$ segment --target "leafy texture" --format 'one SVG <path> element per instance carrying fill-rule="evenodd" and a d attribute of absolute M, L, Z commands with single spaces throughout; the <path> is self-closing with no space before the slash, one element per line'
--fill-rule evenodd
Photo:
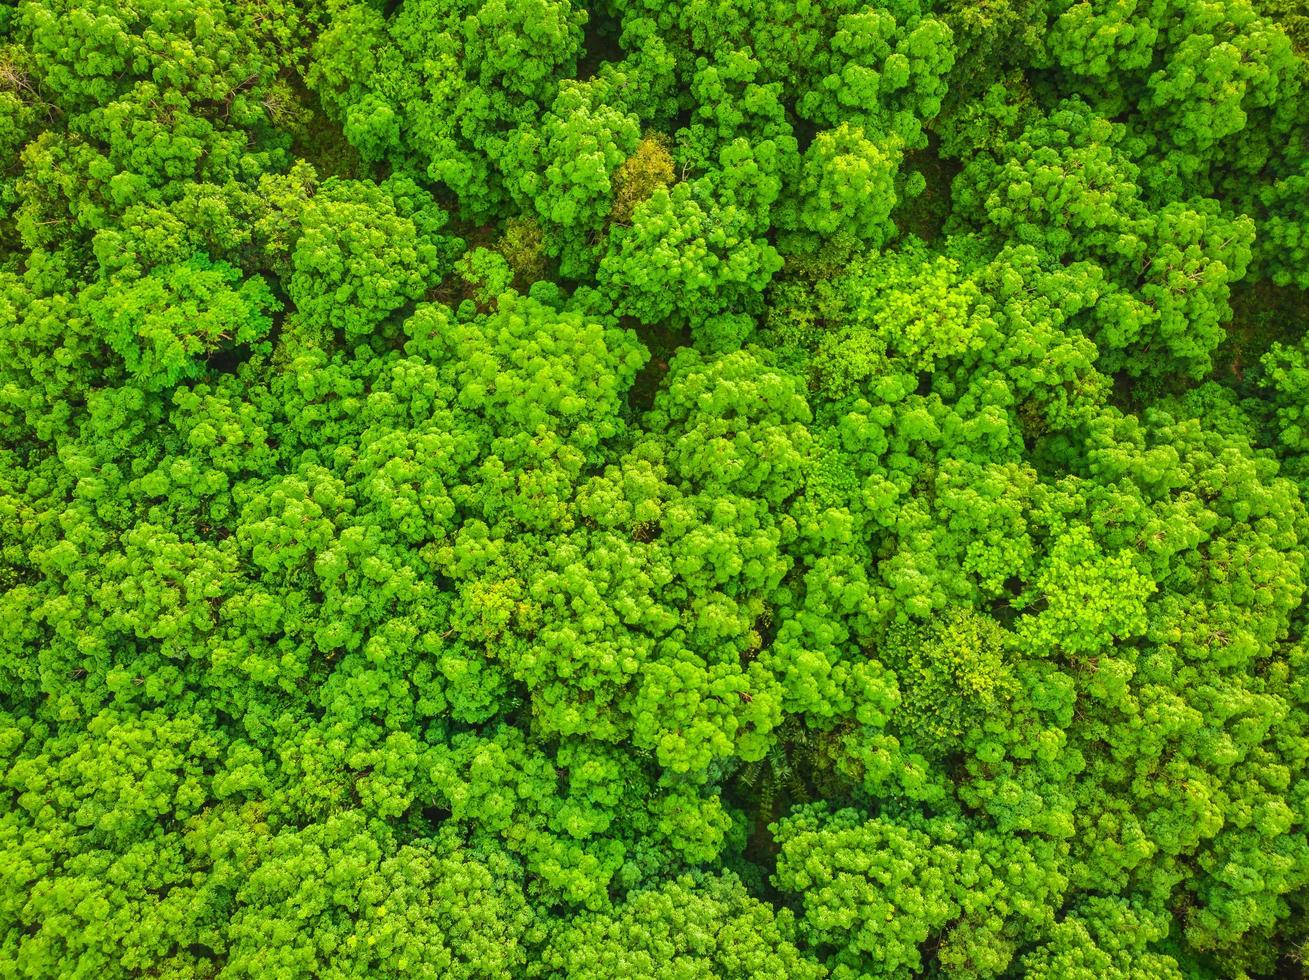
<path fill-rule="evenodd" d="M 1301 0 L 686 0 L 19 0 L 0 9 L 0 977 L 991 978 L 1166 980 L 1301 976 L 1309 937 L 1309 650 L 1305 647 L 1309 472 L 1309 15 Z"/>

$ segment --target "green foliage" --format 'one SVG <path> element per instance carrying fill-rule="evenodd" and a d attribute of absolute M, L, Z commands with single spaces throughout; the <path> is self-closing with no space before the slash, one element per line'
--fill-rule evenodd
<path fill-rule="evenodd" d="M 1156 208 L 1140 197 L 1139 169 L 1126 154 L 1127 130 L 1093 114 L 1085 102 L 1064 102 L 996 153 L 979 153 L 968 164 L 954 185 L 958 213 L 993 226 L 996 233 L 1033 246 L 1065 263 L 1089 262 L 1103 270 L 1113 287 L 1101 299 L 1089 324 L 1091 335 L 1102 348 L 1104 369 L 1143 374 L 1158 370 L 1162 352 L 1169 368 L 1200 376 L 1211 367 L 1211 355 L 1222 340 L 1222 323 L 1232 315 L 1227 304 L 1230 284 L 1244 275 L 1256 226 L 1248 217 L 1226 214 L 1217 201 L 1207 199 L 1175 200 Z"/>
<path fill-rule="evenodd" d="M 831 38 L 829 55 L 821 62 L 828 72 L 798 101 L 797 109 L 809 120 L 834 127 L 848 123 L 874 133 L 896 134 L 911 148 L 923 144 L 922 125 L 937 115 L 947 88 L 943 78 L 954 64 L 951 30 L 943 21 L 922 15 L 922 4 L 914 2 L 887 5 L 890 9 L 867 7 L 839 18 Z"/>
<path fill-rule="evenodd" d="M 670 190 L 659 188 L 635 210 L 630 227 L 620 227 L 615 233 L 611 250 L 602 258 L 598 272 L 600 286 L 613 295 L 615 312 L 654 324 L 675 317 L 694 322 L 754 302 L 783 262 L 775 249 L 764 240 L 751 238 L 749 220 L 737 207 L 698 202 L 690 185 L 682 182 Z"/>
<path fill-rule="evenodd" d="M 773 827 L 781 848 L 773 881 L 779 889 L 794 896 L 800 908 L 798 927 L 816 949 L 829 951 L 826 961 L 833 977 L 906 976 L 921 971 L 923 946 L 938 947 L 941 967 L 961 976 L 997 976 L 1009 966 L 1019 938 L 1045 934 L 1055 926 L 1045 906 L 1060 896 L 1065 882 L 1056 869 L 1056 853 L 1012 838 L 1004 842 L 958 818 L 925 819 L 913 811 L 884 814 L 868 819 L 853 808 L 830 812 L 824 804 L 799 807 Z"/>
<path fill-rule="evenodd" d="M 580 83 L 562 85 L 550 112 L 539 122 L 519 129 L 515 149 L 507 151 L 502 166 L 509 176 L 510 190 L 525 209 L 534 208 L 542 227 L 550 234 L 554 251 L 562 253 L 560 273 L 571 278 L 587 277 L 593 272 L 595 240 L 616 205 L 616 173 L 636 149 L 641 128 L 636 115 L 601 103 L 609 94 L 606 86 Z"/>
<path fill-rule="evenodd" d="M 581 916 L 554 935 L 533 975 L 599 978 L 618 975 L 695 977 L 744 976 L 766 978 L 817 978 L 826 975 L 821 967 L 801 954 L 794 945 L 794 925 L 787 909 L 777 912 L 750 896 L 739 880 L 728 872 L 722 876 L 680 877 L 655 889 L 636 891 L 610 913 Z"/>
<path fill-rule="evenodd" d="M 1026 975 L 1036 977 L 1092 978 L 1099 977 L 1179 978 L 1185 975 L 1171 956 L 1147 951 L 1151 943 L 1164 939 L 1168 932 L 1167 917 L 1120 899 L 1092 898 L 1081 904 L 1053 929 L 1051 940 L 1024 957 L 1022 963 Z"/>
<path fill-rule="evenodd" d="M 482 4 L 428 0 L 405 0 L 389 18 L 383 18 L 370 3 L 332 4 L 330 28 L 316 42 L 307 79 L 363 158 L 402 164 L 448 187 L 458 198 L 463 212 L 483 218 L 504 202 L 506 190 L 497 168 L 514 154 L 514 127 L 540 118 L 553 101 L 558 82 L 575 70 L 587 12 L 563 0 L 488 0 Z"/>
<path fill-rule="evenodd" d="M 243 281 L 238 269 L 201 258 L 171 266 L 163 267 L 140 279 L 110 282 L 87 290 L 82 296 L 89 319 L 103 334 L 109 347 L 121 358 L 130 376 L 147 389 L 167 386 L 202 375 L 204 358 L 221 349 L 254 344 L 267 354 L 272 348 L 266 341 L 272 322 L 268 314 L 279 306 L 263 280 L 257 277 Z"/>
<path fill-rule="evenodd" d="M 613 175 L 614 191 L 614 204 L 609 216 L 614 221 L 620 224 L 629 223 L 638 205 L 650 197 L 656 189 L 669 187 L 675 180 L 674 161 L 665 144 L 657 135 L 646 135 Z"/>
<path fill-rule="evenodd" d="M 828 962 L 834 977 L 876 974 L 891 976 L 921 969 L 920 945 L 958 911 L 950 899 L 946 880 L 959 856 L 953 848 L 935 845 L 927 835 L 886 819 L 862 820 L 854 810 L 842 810 L 827 817 L 821 808 L 802 809 L 777 825 L 774 833 L 782 846 L 774 881 L 779 889 L 799 895 L 803 910 L 800 926 L 812 943 L 838 950 Z"/>
<path fill-rule="evenodd" d="M 336 977 L 1267 978 L 1294 975 L 1309 939 L 1309 654 L 1305 645 L 1309 470 L 1309 132 L 1303 4 L 1286 0 L 800 0 L 790 3 L 635 0 L 23 0 L 0 11 L 0 976 Z"/>
<path fill-rule="evenodd" d="M 805 154 L 802 177 L 796 189 L 798 200 L 793 216 L 782 216 L 783 225 L 808 233 L 791 245 L 799 251 L 805 250 L 806 239 L 811 250 L 835 240 L 861 242 L 877 247 L 893 236 L 894 228 L 888 219 L 896 203 L 894 180 L 900 161 L 900 145 L 893 141 L 885 148 L 865 139 L 864 131 L 843 122 L 839 128 L 820 132 Z"/>
<path fill-rule="evenodd" d="M 965 611 L 933 626 L 894 627 L 878 654 L 895 671 L 902 698 L 899 717 L 903 718 L 903 728 L 926 746 L 949 746 L 996 709 L 1012 693 L 1013 679 L 1004 661 L 1005 632 L 991 619 Z"/>
<path fill-rule="evenodd" d="M 300 235 L 292 254 L 293 273 L 287 283 L 287 293 L 307 326 L 341 331 L 349 339 L 371 332 L 394 311 L 417 298 L 441 279 L 449 241 L 438 234 L 446 218 L 428 194 L 409 181 L 393 179 L 386 185 L 344 181 L 327 181 L 303 207 Z"/>

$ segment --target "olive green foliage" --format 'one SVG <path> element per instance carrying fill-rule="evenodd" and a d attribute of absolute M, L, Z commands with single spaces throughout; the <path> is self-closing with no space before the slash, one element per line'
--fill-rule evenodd
<path fill-rule="evenodd" d="M 1309 497 L 1309 14 L 1299 0 L 687 0 L 21 0 L 0 6 L 0 977 L 1034 978 L 1060 980 L 1294 977 L 1309 946 Z"/>

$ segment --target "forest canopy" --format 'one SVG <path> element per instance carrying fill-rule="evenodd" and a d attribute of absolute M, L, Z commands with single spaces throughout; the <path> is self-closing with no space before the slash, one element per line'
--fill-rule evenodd
<path fill-rule="evenodd" d="M 1302 0 L 20 0 L 0 6 L 0 977 L 802 978 L 1168 980 L 1303 976 L 1309 931 L 1309 6 Z"/>

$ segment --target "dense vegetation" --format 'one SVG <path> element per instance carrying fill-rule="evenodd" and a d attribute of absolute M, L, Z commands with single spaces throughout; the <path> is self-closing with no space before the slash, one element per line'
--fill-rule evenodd
<path fill-rule="evenodd" d="M 1309 933 L 1309 510 L 1309 9 L 1302 0 L 597 0 L 25 0 L 0 7 L 0 977 L 1024 977 L 1073 980 L 1295 976 Z"/>

